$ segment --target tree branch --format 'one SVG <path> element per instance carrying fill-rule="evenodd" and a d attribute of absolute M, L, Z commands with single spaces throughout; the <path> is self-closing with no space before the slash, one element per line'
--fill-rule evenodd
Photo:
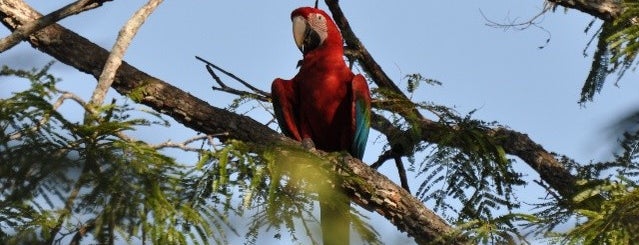
<path fill-rule="evenodd" d="M 578 190 L 575 177 L 550 153 L 541 146 L 533 141 L 526 134 L 504 128 L 497 128 L 488 130 L 484 130 L 483 134 L 494 136 L 507 153 L 517 156 L 525 162 L 533 169 L 539 173 L 542 179 L 561 194 L 565 198 L 571 198 Z M 389 89 L 401 99 L 411 103 L 406 95 L 385 75 L 380 67 L 366 50 L 352 30 L 338 3 L 338 0 L 327 0 L 325 1 L 342 33 L 346 43 L 352 51 L 358 53 L 357 58 L 363 68 L 380 88 Z M 417 126 L 422 130 L 421 140 L 428 142 L 436 143 L 441 141 L 441 136 L 456 128 L 447 127 L 424 117 L 418 113 L 413 112 L 418 110 L 414 106 L 412 109 L 394 110 L 399 114 L 408 119 L 417 117 Z M 373 120 L 372 127 L 390 137 L 391 146 L 395 147 L 392 142 L 405 146 L 410 146 L 416 142 L 412 139 L 410 133 L 404 133 L 382 117 L 373 113 Z M 453 143 L 449 146 L 461 146 L 463 142 Z"/>
<path fill-rule="evenodd" d="M 150 0 L 137 11 L 133 15 L 122 28 L 114 45 L 111 52 L 108 57 L 99 77 L 97 86 L 93 93 L 90 101 L 91 105 L 96 106 L 101 105 L 107 92 L 114 80 L 117 69 L 121 65 L 124 54 L 129 45 L 141 26 L 152 12 L 159 6 L 163 0 Z"/>
<path fill-rule="evenodd" d="M 201 152 L 202 148 L 193 147 L 189 146 L 191 144 L 198 141 L 202 141 L 207 142 L 212 145 L 213 143 L 213 137 L 216 135 L 200 135 L 193 137 L 186 140 L 182 142 L 175 143 L 170 140 L 154 145 L 150 145 L 151 148 L 158 149 L 175 148 L 180 149 L 184 151 L 197 152 Z"/>
<path fill-rule="evenodd" d="M 105 2 L 113 0 L 80 0 L 67 5 L 45 16 L 20 26 L 16 29 L 8 36 L 0 40 L 0 53 L 5 51 L 19 43 L 19 42 L 35 32 L 47 26 L 71 15 L 79 14 L 79 13 L 99 7 Z"/>
<path fill-rule="evenodd" d="M 621 3 L 623 1 L 615 0 L 546 0 L 549 2 L 568 8 L 572 8 L 591 15 L 600 19 L 605 20 L 612 20 L 620 16 L 623 10 Z"/>
<path fill-rule="evenodd" d="M 269 102 L 271 94 L 257 88 L 253 86 L 249 83 L 229 72 L 202 58 L 195 55 L 195 58 L 205 63 L 205 67 L 207 71 L 220 87 L 213 86 L 212 89 L 244 97 L 249 97 L 265 102 Z M 240 90 L 226 85 L 221 79 L 215 72 L 214 70 L 217 70 L 239 82 L 254 92 L 251 92 Z"/>
<path fill-rule="evenodd" d="M 165 82 L 138 70 L 124 61 L 115 76 L 112 87 L 120 93 L 167 115 L 186 126 L 203 133 L 210 134 L 228 133 L 229 137 L 220 137 L 221 140 L 232 138 L 257 145 L 280 147 L 301 147 L 299 143 L 285 137 L 249 117 L 239 115 L 215 107 Z M 453 228 L 425 206 L 422 202 L 382 175 L 357 159 L 351 158 L 346 165 L 361 181 L 345 182 L 343 188 L 352 190 L 354 201 L 365 208 L 379 213 L 385 217 L 399 229 L 406 232 L 420 243 L 431 243 L 442 239 L 453 232 Z M 33 34 L 29 42 L 37 49 L 48 54 L 62 62 L 98 78 L 109 53 L 104 49 L 60 25 L 54 24 Z M 20 0 L 0 0 L 0 16 L 4 24 L 13 30 L 19 25 L 41 17 L 41 15 Z"/>
<path fill-rule="evenodd" d="M 214 79 L 222 87 L 219 90 L 231 93 L 242 96 L 246 96 L 249 95 L 254 97 L 259 100 L 264 101 L 270 101 L 271 94 L 257 88 L 253 86 L 249 83 L 233 74 L 202 58 L 197 56 L 194 57 L 199 60 L 205 63 L 207 70 Z M 223 83 L 219 77 L 215 73 L 213 69 L 217 70 L 239 82 L 246 87 L 254 92 L 249 92 L 237 90 L 230 87 Z"/>

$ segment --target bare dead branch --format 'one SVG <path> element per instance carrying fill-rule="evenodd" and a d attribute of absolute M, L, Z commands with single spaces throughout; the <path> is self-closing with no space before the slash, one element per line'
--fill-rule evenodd
<path fill-rule="evenodd" d="M 205 63 L 207 70 L 212 77 L 221 87 L 213 87 L 214 90 L 222 91 L 241 96 L 248 96 L 257 99 L 261 101 L 270 101 L 270 93 L 264 91 L 257 88 L 253 86 L 249 83 L 233 74 L 206 60 L 196 55 L 195 58 Z M 219 77 L 215 73 L 213 69 L 217 70 L 237 81 L 246 87 L 253 91 L 253 92 L 244 91 L 232 88 L 223 83 Z"/>
<path fill-rule="evenodd" d="M 118 37 L 106 62 L 103 68 L 96 87 L 92 95 L 90 102 L 93 106 L 97 106 L 101 105 L 107 92 L 114 80 L 117 69 L 121 65 L 123 56 L 131 41 L 147 18 L 157 7 L 164 0 L 151 0 L 139 9 L 126 23 L 119 32 Z"/>
<path fill-rule="evenodd" d="M 186 151 L 195 152 L 199 152 L 203 149 L 201 148 L 193 147 L 189 146 L 189 145 L 198 141 L 208 142 L 212 142 L 213 140 L 212 138 L 216 136 L 216 135 L 200 135 L 193 137 L 186 140 L 182 142 L 176 143 L 171 141 L 171 140 L 158 144 L 154 145 L 150 145 L 151 147 L 155 149 L 174 148 L 180 149 Z M 223 134 L 218 134 L 218 135 L 223 136 L 228 136 L 228 132 Z"/>
<path fill-rule="evenodd" d="M 0 40 L 0 53 L 4 52 L 17 44 L 35 32 L 49 25 L 67 17 L 73 15 L 102 6 L 103 3 L 111 0 L 80 0 L 67 5 L 38 19 L 20 26 L 16 29 L 8 36 Z"/>
<path fill-rule="evenodd" d="M 544 2 L 544 5 L 540 12 L 533 16 L 525 20 L 521 21 L 517 18 L 511 20 L 507 20 L 506 23 L 501 23 L 490 19 L 485 15 L 481 9 L 479 11 L 482 16 L 487 23 L 486 25 L 490 27 L 496 28 L 509 29 L 514 28 L 518 30 L 523 30 L 533 26 L 541 28 L 539 25 L 546 13 L 552 9 L 552 5 L 547 2 Z"/>
<path fill-rule="evenodd" d="M 487 23 L 486 25 L 493 28 L 498 28 L 506 30 L 513 29 L 520 30 L 524 30 L 529 28 L 534 27 L 544 32 L 547 36 L 546 40 L 544 44 L 537 47 L 542 50 L 550 42 L 552 35 L 549 31 L 539 24 L 543 21 L 545 14 L 553 8 L 553 4 L 544 1 L 544 5 L 540 12 L 526 20 L 520 21 L 517 18 L 513 20 L 508 20 L 507 23 L 502 23 L 489 19 L 480 8 L 479 12 Z"/>
<path fill-rule="evenodd" d="M 268 102 L 271 99 L 262 95 L 241 90 L 233 88 L 229 86 L 227 86 L 215 72 L 213 67 L 209 65 L 205 65 L 205 67 L 207 71 L 220 87 L 212 86 L 212 90 L 220 91 L 236 95 L 242 97 L 249 97 L 254 98 L 260 101 Z"/>

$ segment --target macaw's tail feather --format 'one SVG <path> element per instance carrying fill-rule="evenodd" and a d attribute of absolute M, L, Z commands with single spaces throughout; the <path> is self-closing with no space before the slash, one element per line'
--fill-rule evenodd
<path fill-rule="evenodd" d="M 350 200 L 344 194 L 340 187 L 336 184 L 334 188 L 330 187 L 325 188 L 319 195 L 320 213 L 323 245 L 349 245 L 350 241 Z"/>

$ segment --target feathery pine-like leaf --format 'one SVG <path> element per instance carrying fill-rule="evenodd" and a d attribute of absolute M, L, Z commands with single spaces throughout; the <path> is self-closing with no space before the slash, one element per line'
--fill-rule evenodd
<path fill-rule="evenodd" d="M 439 200 L 436 205 L 436 209 L 446 210 L 452 207 L 439 199 L 452 197 L 458 199 L 463 206 L 460 210 L 453 210 L 459 214 L 458 220 L 491 219 L 493 211 L 504 207 L 511 210 L 519 205 L 513 195 L 513 186 L 524 184 L 519 175 L 510 166 L 511 161 L 507 159 L 504 151 L 490 136 L 481 134 L 489 124 L 469 118 L 472 113 L 463 118 L 451 117 L 445 123 L 451 127 L 448 134 L 441 135 L 439 144 L 433 147 L 432 153 L 420 164 L 418 173 L 425 176 L 424 182 L 419 186 L 417 196 L 424 200 L 429 199 Z M 448 147 L 454 142 L 458 146 L 464 146 L 460 149 Z M 434 188 L 442 188 L 446 191 L 438 191 Z"/>
<path fill-rule="evenodd" d="M 632 244 L 639 240 L 639 235 L 636 230 L 639 230 L 639 190 L 635 182 L 630 182 L 623 180 L 612 182 L 607 182 L 595 187 L 599 192 L 605 192 L 606 200 L 602 202 L 600 210 L 577 209 L 575 211 L 579 216 L 584 217 L 585 221 L 579 224 L 573 229 L 565 234 L 561 234 L 561 242 L 565 244 Z"/>
<path fill-rule="evenodd" d="M 637 63 L 636 59 L 639 51 L 639 22 L 636 20 L 639 15 L 639 4 L 634 1 L 623 1 L 622 5 L 624 10 L 621 15 L 613 21 L 605 21 L 602 25 L 598 35 L 597 45 L 594 52 L 592 64 L 588 75 L 583 86 L 579 103 L 584 103 L 588 101 L 592 101 L 596 93 L 600 92 L 606 80 L 610 74 L 617 73 L 616 81 L 619 81 L 629 69 L 633 68 L 633 64 Z"/>
<path fill-rule="evenodd" d="M 142 141 L 123 139 L 117 134 L 158 123 L 147 119 L 130 117 L 133 110 L 126 105 L 112 104 L 99 108 L 94 124 L 89 126 L 71 122 L 54 110 L 52 103 L 60 94 L 54 85 L 58 80 L 46 72 L 47 66 L 41 71 L 24 71 L 14 70 L 4 67 L 0 75 L 29 79 L 32 87 L 0 100 L 0 173 L 1 198 L 0 223 L 3 244 L 16 244 L 50 242 L 75 234 L 84 227 L 95 241 L 108 244 L 120 239 L 143 238 L 157 244 L 183 244 L 188 241 L 207 244 L 212 240 L 220 244 L 227 243 L 223 230 L 228 223 L 221 214 L 211 209 L 208 203 L 199 201 L 196 197 L 190 196 L 183 181 L 193 177 L 182 174 L 185 168 Z"/>

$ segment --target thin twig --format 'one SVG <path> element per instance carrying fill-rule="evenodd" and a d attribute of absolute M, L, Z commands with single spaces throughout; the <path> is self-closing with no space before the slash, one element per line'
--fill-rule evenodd
<path fill-rule="evenodd" d="M 374 169 L 378 169 L 380 167 L 387 161 L 394 158 L 393 157 L 392 150 L 388 150 L 379 156 L 377 161 L 370 165 L 370 167 Z"/>
<path fill-rule="evenodd" d="M 500 28 L 506 30 L 513 28 L 517 30 L 523 30 L 527 29 L 532 26 L 533 26 L 546 33 L 548 37 L 543 45 L 542 45 L 537 48 L 542 49 L 550 42 L 552 35 L 548 30 L 543 27 L 539 25 L 546 13 L 552 9 L 552 5 L 545 1 L 543 9 L 539 13 L 524 21 L 518 22 L 517 19 L 513 20 L 508 23 L 501 23 L 491 20 L 485 15 L 481 9 L 479 11 L 482 16 L 487 23 L 486 24 L 487 26 L 495 28 Z"/>
<path fill-rule="evenodd" d="M 523 30 L 529 28 L 530 26 L 534 26 L 539 27 L 538 25 L 543 19 L 546 13 L 550 10 L 550 6 L 546 3 L 543 9 L 538 13 L 527 20 L 518 22 L 517 19 L 511 21 L 507 21 L 510 23 L 500 23 L 496 21 L 491 20 L 485 15 L 480 8 L 479 11 L 481 15 L 487 23 L 486 25 L 490 27 L 507 29 L 514 28 L 518 30 Z M 541 18 L 542 20 L 537 20 Z"/>
<path fill-rule="evenodd" d="M 205 142 L 207 141 L 211 142 L 211 137 L 222 136 L 228 136 L 228 133 L 220 133 L 222 134 L 212 135 L 201 135 L 193 137 L 184 141 L 180 143 L 175 143 L 170 140 L 159 144 L 154 145 L 150 145 L 151 147 L 155 149 L 174 148 L 180 149 L 186 151 L 197 152 L 201 151 L 201 148 L 192 147 L 188 146 L 188 145 L 197 141 L 201 141 Z"/>
<path fill-rule="evenodd" d="M 204 59 L 196 55 L 195 58 L 203 62 L 207 65 L 207 69 L 213 77 L 214 72 L 212 72 L 211 68 L 215 69 L 230 77 L 239 82 L 246 87 L 253 91 L 255 93 L 246 92 L 242 93 L 261 95 L 256 98 L 267 102 L 270 97 L 270 93 L 264 91 L 257 88 L 253 86 L 249 83 L 233 74 Z M 216 80 L 217 74 L 214 78 L 222 88 L 230 88 L 223 83 L 222 83 L 218 76 Z M 233 89 L 233 90 L 240 91 L 240 90 Z M 222 90 L 225 91 L 227 90 Z"/>
<path fill-rule="evenodd" d="M 127 22 L 120 31 L 118 37 L 104 66 L 97 85 L 91 98 L 91 103 L 93 106 L 97 106 L 101 105 L 107 92 L 114 80 L 116 72 L 120 65 L 121 65 L 123 56 L 131 41 L 138 31 L 141 26 L 148 17 L 157 7 L 163 0 L 151 0 L 139 9 Z"/>
<path fill-rule="evenodd" d="M 93 230 L 96 226 L 95 219 L 91 219 L 90 221 L 85 224 L 79 227 L 75 233 L 69 245 L 79 245 L 82 239 L 85 235 Z"/>
<path fill-rule="evenodd" d="M 217 66 L 216 65 L 197 56 L 196 55 L 196 59 L 197 59 L 204 62 L 208 65 L 220 71 L 226 75 L 236 80 L 241 83 L 248 88 L 252 90 L 265 96 L 271 95 L 270 94 L 259 89 L 253 86 L 240 78 L 229 72 Z"/>
<path fill-rule="evenodd" d="M 82 169 L 81 173 L 73 187 L 65 203 L 64 208 L 62 212 L 58 218 L 56 225 L 52 228 L 49 234 L 49 241 L 46 243 L 51 245 L 55 238 L 60 231 L 66 219 L 73 211 L 73 207 L 76 199 L 79 194 L 80 190 L 84 184 L 84 175 L 88 170 L 88 166 L 84 165 Z"/>
<path fill-rule="evenodd" d="M 565 200 L 560 194 L 556 193 L 555 188 L 553 188 L 547 184 L 545 180 L 533 180 L 533 182 L 534 182 L 543 188 L 547 191 L 547 195 L 546 198 L 548 195 L 555 199 L 556 200 L 558 201 Z"/>
<path fill-rule="evenodd" d="M 70 99 L 76 102 L 84 108 L 87 109 L 85 101 L 77 95 L 70 92 L 60 91 L 62 94 L 52 105 L 51 111 L 57 110 L 66 100 Z M 45 124 L 49 121 L 51 114 L 46 112 L 43 117 L 38 121 L 34 123 L 36 124 L 27 131 L 34 132 L 39 130 L 41 126 Z M 9 135 L 9 140 L 16 140 L 24 136 L 24 135 L 20 130 Z"/>
<path fill-rule="evenodd" d="M 214 90 L 221 91 L 236 95 L 243 97 L 249 97 L 254 98 L 260 101 L 264 101 L 267 102 L 269 101 L 269 97 L 264 96 L 264 95 L 253 93 L 246 91 L 240 90 L 227 86 L 215 72 L 212 66 L 208 65 L 207 65 L 205 66 L 208 72 L 214 80 L 218 83 L 220 87 L 212 86 L 213 91 Z"/>
<path fill-rule="evenodd" d="M 406 170 L 401 159 L 402 157 L 401 153 L 393 152 L 393 149 L 385 151 L 382 155 L 379 156 L 377 161 L 370 165 L 371 168 L 376 169 L 377 169 L 387 161 L 391 159 L 394 159 L 396 166 L 397 167 L 401 185 L 404 189 L 410 193 L 409 185 L 407 179 Z"/>
<path fill-rule="evenodd" d="M 395 155 L 394 158 L 398 172 L 400 180 L 401 185 L 407 192 L 411 193 L 407 179 L 406 170 L 400 156 L 399 155 Z"/>
<path fill-rule="evenodd" d="M 4 52 L 17 44 L 22 40 L 26 38 L 30 35 L 66 17 L 73 15 L 102 6 L 103 3 L 111 0 L 80 0 L 67 5 L 57 10 L 28 23 L 20 26 L 13 31 L 10 35 L 0 40 L 0 53 Z"/>

